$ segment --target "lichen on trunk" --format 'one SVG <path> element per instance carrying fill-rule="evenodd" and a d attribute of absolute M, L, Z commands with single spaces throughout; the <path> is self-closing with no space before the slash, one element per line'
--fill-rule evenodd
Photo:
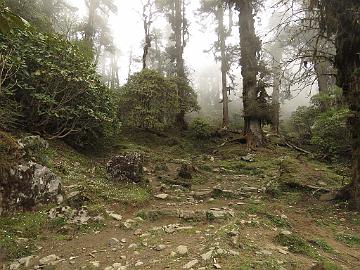
<path fill-rule="evenodd" d="M 243 94 L 244 116 L 245 125 L 244 128 L 244 134 L 250 142 L 251 146 L 259 146 L 264 144 L 264 137 L 261 125 L 261 119 L 255 113 L 256 109 L 261 107 L 257 99 L 258 95 L 257 81 L 258 67 L 258 54 L 261 48 L 260 41 L 255 32 L 252 1 L 237 1 L 237 8 L 239 12 L 240 44 L 241 50 L 241 61 L 243 81 Z"/>

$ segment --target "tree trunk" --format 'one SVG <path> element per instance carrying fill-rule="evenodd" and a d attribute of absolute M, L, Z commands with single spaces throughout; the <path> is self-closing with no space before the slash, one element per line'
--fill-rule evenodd
<path fill-rule="evenodd" d="M 337 51 L 336 60 L 336 64 L 338 71 L 338 79 L 337 84 L 343 89 L 343 93 L 348 104 L 351 112 L 348 123 L 352 136 L 352 181 L 350 185 L 350 204 L 355 209 L 360 210 L 360 56 L 360 25 L 359 20 L 355 20 L 356 11 L 360 11 L 360 2 L 357 0 L 344 0 L 340 2 L 333 0 L 334 1 L 325 2 L 329 9 L 333 10 L 336 6 L 336 15 L 339 16 L 338 28 L 336 40 L 336 47 Z"/>
<path fill-rule="evenodd" d="M 143 6 L 143 23 L 145 38 L 145 42 L 143 50 L 143 55 L 142 59 L 143 65 L 143 69 L 146 69 L 147 65 L 147 57 L 149 50 L 150 47 L 151 49 L 151 41 L 150 30 L 152 22 L 151 21 L 152 17 L 151 14 L 152 12 L 151 7 L 149 1 L 147 4 Z M 146 14 L 147 10 L 147 6 L 149 9 L 149 14 Z"/>
<path fill-rule="evenodd" d="M 88 13 L 89 11 L 88 18 L 86 28 L 84 34 L 84 39 L 86 43 L 92 51 L 94 48 L 94 22 L 96 14 L 96 10 L 98 7 L 98 2 L 94 0 L 89 0 L 88 7 Z"/>
<path fill-rule="evenodd" d="M 276 133 L 277 134 L 279 134 L 280 114 L 280 100 L 281 78 L 281 63 L 283 55 L 283 50 L 284 50 L 280 41 L 276 41 L 274 45 L 272 53 L 273 61 L 272 67 L 273 77 L 273 82 L 272 105 L 272 113 L 271 122 L 272 131 Z"/>
<path fill-rule="evenodd" d="M 245 126 L 244 131 L 245 135 L 252 146 L 258 146 L 263 145 L 265 141 L 261 125 L 261 121 L 258 117 L 254 116 L 254 111 L 258 104 L 257 97 L 258 93 L 257 84 L 258 64 L 257 55 L 260 50 L 260 42 L 255 33 L 254 20 L 253 14 L 252 1 L 241 1 L 237 2 L 237 6 L 240 12 L 239 15 L 240 39 L 241 55 L 241 62 L 243 82 L 243 93 L 244 115 Z"/>
<path fill-rule="evenodd" d="M 279 134 L 280 116 L 280 80 L 279 75 L 278 73 L 274 73 L 274 81 L 272 97 L 272 117 L 271 122 L 272 131 L 276 133 L 277 134 Z"/>
<path fill-rule="evenodd" d="M 186 79 L 183 55 L 184 48 L 183 39 L 183 31 L 184 33 L 183 24 L 184 26 L 183 17 L 183 0 L 175 0 L 175 23 L 174 32 L 175 38 L 176 60 L 176 72 L 178 77 Z M 179 89 L 180 111 L 176 117 L 176 121 L 178 126 L 182 129 L 187 129 L 187 124 L 185 120 L 185 114 L 186 114 L 183 102 L 185 93 L 183 89 Z"/>
<path fill-rule="evenodd" d="M 131 71 L 132 66 L 133 56 L 133 51 L 132 46 L 129 53 L 129 59 L 128 70 L 128 74 L 127 78 L 129 79 L 131 75 L 132 69 Z"/>
<path fill-rule="evenodd" d="M 229 103 L 227 85 L 227 77 L 228 67 L 226 51 L 226 31 L 224 25 L 224 12 L 223 5 L 219 4 L 217 8 L 218 32 L 219 30 L 218 35 L 220 45 L 221 57 L 221 64 L 222 82 L 222 86 L 223 108 L 223 121 L 222 126 L 224 129 L 228 128 L 229 122 L 229 111 L 228 107 Z"/>

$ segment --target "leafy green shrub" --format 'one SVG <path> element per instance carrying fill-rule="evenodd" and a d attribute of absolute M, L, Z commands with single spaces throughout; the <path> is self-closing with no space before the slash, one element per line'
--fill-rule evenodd
<path fill-rule="evenodd" d="M 350 141 L 351 143 L 351 136 L 349 131 L 347 128 L 346 123 L 350 112 L 347 108 L 343 108 L 339 109 L 333 109 L 320 114 L 316 117 L 312 130 L 313 135 L 311 141 L 311 143 L 317 146 L 322 152 L 331 156 L 339 156 L 337 155 L 345 156 L 350 154 L 351 148 Z"/>
<path fill-rule="evenodd" d="M 296 143 L 300 145 L 311 145 L 318 152 L 325 157 L 330 158 L 348 157 L 350 153 L 350 133 L 346 125 L 349 114 L 349 110 L 343 103 L 341 89 L 335 88 L 328 92 L 314 96 L 311 100 L 311 104 L 309 107 L 301 106 L 293 113 L 289 121 L 289 131 L 287 135 Z"/>
<path fill-rule="evenodd" d="M 38 33 L 34 31 L 22 30 L 13 30 L 12 34 L 6 35 L 0 35 L 0 55 L 10 55 L 11 65 L 15 66 L 17 73 L 4 81 L 3 88 L 7 90 L 7 95 L 1 97 L 7 104 L 14 103 L 20 108 L 21 117 L 17 119 L 18 124 L 30 132 L 40 133 L 50 138 L 64 138 L 72 144 L 79 147 L 97 144 L 115 122 L 116 118 L 115 107 L 110 91 L 101 81 L 89 59 L 81 53 L 77 46 L 56 35 Z"/>
<path fill-rule="evenodd" d="M 296 111 L 292 113 L 290 120 L 290 131 L 289 135 L 294 139 L 295 139 L 298 144 L 309 144 L 311 140 L 312 136 L 312 127 L 314 123 L 317 112 L 314 108 L 310 107 L 303 106 L 299 106 Z"/>
<path fill-rule="evenodd" d="M 207 139 L 211 137 L 214 131 L 214 128 L 207 122 L 199 118 L 198 118 L 194 120 L 193 121 L 190 125 L 190 131 L 192 135 L 193 136 L 198 139 Z"/>
<path fill-rule="evenodd" d="M 130 77 L 128 82 L 121 90 L 119 108 L 120 118 L 125 126 L 147 129 L 161 130 L 172 125 L 175 121 L 175 117 L 179 109 L 179 104 L 177 96 L 177 85 L 170 79 L 165 77 L 157 71 L 146 69 L 138 73 L 137 73 Z"/>

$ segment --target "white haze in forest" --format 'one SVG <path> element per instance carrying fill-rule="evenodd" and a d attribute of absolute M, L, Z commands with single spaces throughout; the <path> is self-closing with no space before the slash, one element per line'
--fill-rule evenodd
<path fill-rule="evenodd" d="M 109 24 L 111 29 L 115 44 L 121 52 L 119 66 L 120 84 L 126 83 L 128 73 L 129 57 L 131 49 L 135 57 L 141 57 L 142 53 L 143 27 L 141 13 L 142 9 L 141 0 L 115 0 L 118 10 L 117 14 L 111 14 L 109 18 Z M 220 73 L 220 68 L 219 64 L 215 62 L 213 54 L 204 52 L 204 50 L 208 50 L 216 39 L 213 25 L 204 25 L 204 22 L 199 23 L 201 18 L 195 14 L 200 5 L 200 0 L 189 0 L 187 10 L 187 18 L 190 24 L 189 32 L 190 34 L 189 41 L 185 49 L 184 57 L 187 68 L 190 70 L 190 79 L 194 83 L 201 74 L 210 67 L 214 68 Z M 282 108 L 282 116 L 286 117 L 299 106 L 308 105 L 311 96 L 317 93 L 317 87 L 315 83 L 312 89 L 309 88 L 293 93 L 294 99 L 286 101 Z M 270 7 L 272 1 L 268 0 L 263 10 L 256 18 L 256 29 L 262 40 L 266 42 L 267 38 L 269 19 L 273 11 Z M 241 104 L 241 70 L 239 66 L 235 71 L 237 87 L 236 92 L 231 99 L 237 99 Z M 83 0 L 68 0 L 69 3 L 78 8 L 79 18 L 85 18 L 87 11 Z M 167 21 L 160 16 L 153 26 L 162 30 L 167 27 Z M 141 70 L 141 63 L 133 63 L 132 68 L 132 73 L 136 72 Z M 240 106 L 234 107 L 230 113 L 241 114 L 242 110 Z M 238 37 L 238 29 L 235 25 L 233 32 L 235 42 L 239 42 Z M 219 83 L 219 94 L 221 85 Z"/>

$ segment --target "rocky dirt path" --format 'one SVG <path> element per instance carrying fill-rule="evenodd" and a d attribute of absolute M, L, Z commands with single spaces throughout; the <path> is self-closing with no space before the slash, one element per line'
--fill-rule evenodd
<path fill-rule="evenodd" d="M 147 168 L 149 181 L 152 188 L 152 199 L 143 206 L 125 206 L 114 203 L 104 206 L 107 213 L 105 220 L 106 227 L 91 232 L 79 233 L 67 241 L 52 234 L 37 243 L 39 250 L 31 257 L 17 263 L 32 269 L 104 269 L 109 270 L 134 269 L 310 269 L 320 262 L 324 262 L 324 268 L 315 269 L 360 269 L 360 248 L 336 240 L 336 234 L 358 235 L 360 227 L 350 223 L 351 216 L 335 205 L 320 202 L 314 196 L 297 193 L 285 193 L 276 198 L 268 194 L 270 179 L 255 173 L 242 174 L 228 167 L 224 160 L 211 157 L 206 164 L 210 164 L 205 170 L 196 167 L 191 180 L 183 180 L 178 183 L 173 182 L 180 168 L 179 163 L 169 160 L 159 168 L 158 164 L 153 163 Z M 268 158 L 276 158 L 280 153 L 271 153 Z M 272 179 L 276 179 L 276 173 L 267 172 Z M 241 161 L 245 166 L 251 162 L 245 159 Z"/>

